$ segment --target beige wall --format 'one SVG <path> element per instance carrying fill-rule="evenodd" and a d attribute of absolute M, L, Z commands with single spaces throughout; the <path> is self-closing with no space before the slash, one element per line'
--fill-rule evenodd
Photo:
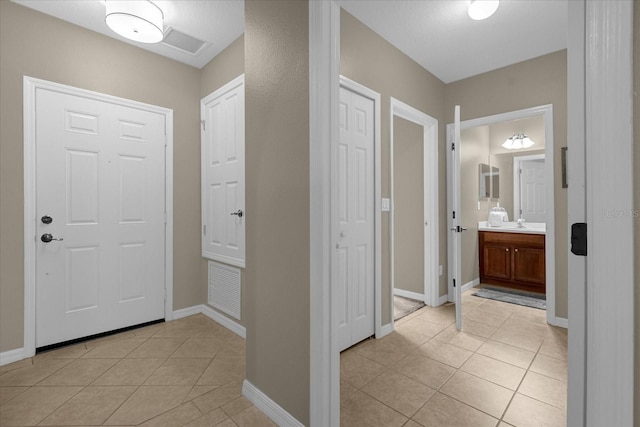
<path fill-rule="evenodd" d="M 394 148 L 393 152 L 394 170 L 394 265 L 395 269 L 394 288 L 420 294 L 424 294 L 424 190 L 423 139 L 424 127 L 415 123 L 393 116 L 393 132 Z"/>
<path fill-rule="evenodd" d="M 0 347 L 1 352 L 23 347 L 23 299 L 24 291 L 23 250 L 23 143 L 22 116 L 23 108 L 22 79 L 24 75 L 91 90 L 173 109 L 174 113 L 174 310 L 202 303 L 202 288 L 200 246 L 200 232 L 199 115 L 200 71 L 99 34 L 31 10 L 8 1 L 0 1 L 0 94 L 0 220 Z"/>
<path fill-rule="evenodd" d="M 446 104 L 447 122 L 453 122 L 453 110 L 455 105 L 461 105 L 461 119 L 466 120 L 547 104 L 553 104 L 555 175 L 555 212 L 556 242 L 555 246 L 556 260 L 556 317 L 567 318 L 567 263 L 568 241 L 567 206 L 567 190 L 561 187 L 561 147 L 566 145 L 567 116 L 567 71 L 566 50 L 564 50 L 446 85 Z"/>
<path fill-rule="evenodd" d="M 439 263 L 446 270 L 447 247 L 446 242 L 446 218 L 446 160 L 444 146 L 445 137 L 444 132 L 445 117 L 444 112 L 444 83 L 390 44 L 348 13 L 341 10 L 340 70 L 341 74 L 381 94 L 381 100 L 382 198 L 390 198 L 389 153 L 389 114 L 390 96 L 398 99 L 438 120 L 438 137 L 439 153 L 438 166 L 440 179 L 438 196 L 440 229 L 439 238 Z M 382 324 L 391 322 L 390 295 L 389 217 L 387 212 L 382 212 L 382 233 Z M 440 295 L 447 294 L 446 277 L 442 275 L 439 282 Z"/>
<path fill-rule="evenodd" d="M 221 52 L 201 70 L 200 91 L 200 98 L 204 98 L 230 81 L 244 73 L 244 35 L 242 35 Z M 227 317 L 243 326 L 246 326 L 245 316 L 249 308 L 247 303 L 245 274 L 244 270 L 241 270 L 241 319 L 234 318 L 210 306 L 214 310 L 215 310 L 221 315 Z M 201 289 L 202 293 L 201 300 L 205 304 L 208 300 L 208 260 L 201 257 Z"/>
<path fill-rule="evenodd" d="M 478 167 L 479 163 L 489 164 L 490 126 L 481 126 L 461 131 L 460 168 L 460 204 L 462 214 L 460 223 L 468 230 L 461 235 L 461 281 L 463 285 L 469 282 L 479 278 L 478 222 L 487 220 L 489 209 L 489 199 L 479 200 L 479 171 Z M 477 208 L 480 201 L 480 209 Z"/>
<path fill-rule="evenodd" d="M 246 235 L 247 255 L 246 282 L 247 314 L 246 367 L 247 379 L 303 424 L 309 424 L 310 328 L 309 306 L 310 290 L 309 120 L 309 84 L 308 3 L 300 1 L 255 1 L 245 2 L 246 191 L 246 208 L 247 216 Z"/>
<path fill-rule="evenodd" d="M 634 4 L 634 13 L 633 20 L 634 24 L 633 43 L 633 62 L 634 112 L 633 119 L 634 127 L 633 131 L 634 141 L 634 208 L 635 212 L 640 212 L 640 99 L 639 95 L 640 87 L 640 2 L 635 1 Z M 639 311 L 640 305 L 640 219 L 636 218 L 634 225 L 634 234 L 635 298 L 635 326 L 634 330 L 635 336 L 635 359 L 634 382 L 634 426 L 640 427 L 640 315 Z"/>

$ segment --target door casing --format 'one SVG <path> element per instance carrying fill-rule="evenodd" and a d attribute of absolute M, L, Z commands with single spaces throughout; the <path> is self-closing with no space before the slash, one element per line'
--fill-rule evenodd
<path fill-rule="evenodd" d="M 547 183 L 546 203 L 550 212 L 554 212 L 554 151 L 553 128 L 553 106 L 550 104 L 463 121 L 460 124 L 462 130 L 479 126 L 488 125 L 513 120 L 542 115 L 544 123 L 545 147 L 545 163 Z M 557 317 L 555 309 L 555 222 L 554 215 L 550 215 L 547 222 L 545 243 L 546 275 L 547 315 L 547 323 L 557 326 L 568 327 L 567 319 Z M 453 141 L 453 124 L 447 124 L 447 141 Z M 447 212 L 452 212 L 454 208 L 450 190 L 448 192 L 448 205 Z M 448 284 L 450 301 L 453 301 L 453 292 L 452 279 Z M 449 262 L 449 279 L 455 277 L 452 267 L 453 263 Z M 452 242 L 449 241 L 449 255 L 450 259 L 454 256 Z M 452 151 L 448 150 L 448 166 L 452 160 Z M 450 174 L 451 168 L 448 167 L 448 184 L 453 182 Z"/>
<path fill-rule="evenodd" d="M 23 80 L 24 154 L 24 256 L 24 331 L 23 358 L 34 356 L 36 348 L 36 312 L 35 308 L 36 290 L 36 153 L 36 134 L 35 130 L 36 94 L 37 89 L 44 89 L 87 98 L 101 102 L 106 102 L 165 115 L 166 144 L 165 149 L 165 182 L 163 183 L 165 191 L 165 246 L 164 269 L 165 293 L 165 320 L 173 320 L 173 110 L 87 90 L 30 77 L 24 76 Z"/>
<path fill-rule="evenodd" d="M 441 304 L 439 293 L 439 230 L 438 195 L 438 120 L 396 99 L 391 96 L 390 103 L 390 197 L 391 201 L 390 220 L 390 239 L 391 293 L 390 304 L 392 329 L 394 324 L 393 313 L 393 297 L 395 286 L 394 247 L 395 243 L 394 208 L 395 208 L 394 189 L 394 137 L 393 118 L 398 117 L 423 127 L 422 139 L 423 145 L 423 182 L 424 186 L 423 217 L 425 224 L 423 231 L 424 241 L 424 268 L 423 301 L 430 306 L 436 306 Z"/>

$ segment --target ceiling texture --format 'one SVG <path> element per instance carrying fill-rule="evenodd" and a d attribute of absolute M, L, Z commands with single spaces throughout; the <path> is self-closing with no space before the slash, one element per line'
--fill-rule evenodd
<path fill-rule="evenodd" d="M 335 0 L 338 4 L 445 83 L 449 83 L 567 48 L 568 0 L 501 0 L 499 8 L 493 16 L 483 21 L 473 21 L 467 14 L 469 0 Z M 156 0 L 152 1 L 164 12 L 165 34 L 171 29 L 205 42 L 205 46 L 194 54 L 173 47 L 165 43 L 145 44 L 129 41 L 112 32 L 105 23 L 105 0 L 13 0 L 14 2 L 147 50 L 196 67 L 201 68 L 244 32 L 244 0 Z"/>

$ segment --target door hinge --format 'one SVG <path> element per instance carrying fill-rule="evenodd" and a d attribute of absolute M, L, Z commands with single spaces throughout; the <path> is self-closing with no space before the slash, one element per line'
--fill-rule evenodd
<path fill-rule="evenodd" d="M 456 279 L 453 279 L 453 286 L 455 289 L 456 285 Z"/>
<path fill-rule="evenodd" d="M 455 151 L 455 142 L 452 142 L 451 145 L 451 150 L 454 151 Z"/>
<path fill-rule="evenodd" d="M 453 216 L 453 219 L 457 218 L 456 217 L 456 212 L 454 211 L 452 212 Z"/>
<path fill-rule="evenodd" d="M 202 130 L 205 131 L 206 131 L 206 124 L 205 120 L 201 120 L 200 123 L 201 121 Z"/>
<path fill-rule="evenodd" d="M 206 235 L 206 225 L 203 225 L 203 234 Z"/>

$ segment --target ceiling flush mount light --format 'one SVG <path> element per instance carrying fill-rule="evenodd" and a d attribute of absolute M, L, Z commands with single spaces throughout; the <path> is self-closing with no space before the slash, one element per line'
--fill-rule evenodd
<path fill-rule="evenodd" d="M 495 13 L 498 8 L 499 4 L 499 0 L 471 0 L 469 5 L 468 12 L 469 16 L 475 20 L 483 20 L 488 18 Z"/>
<path fill-rule="evenodd" d="M 513 150 L 518 149 L 528 148 L 534 145 L 534 143 L 526 134 L 520 133 L 512 136 L 507 139 L 502 145 L 504 148 Z"/>
<path fill-rule="evenodd" d="M 105 22 L 113 31 L 122 36 L 131 40 L 144 43 L 157 43 L 163 40 L 163 14 L 160 8 L 148 0 L 106 0 L 106 15 Z"/>

